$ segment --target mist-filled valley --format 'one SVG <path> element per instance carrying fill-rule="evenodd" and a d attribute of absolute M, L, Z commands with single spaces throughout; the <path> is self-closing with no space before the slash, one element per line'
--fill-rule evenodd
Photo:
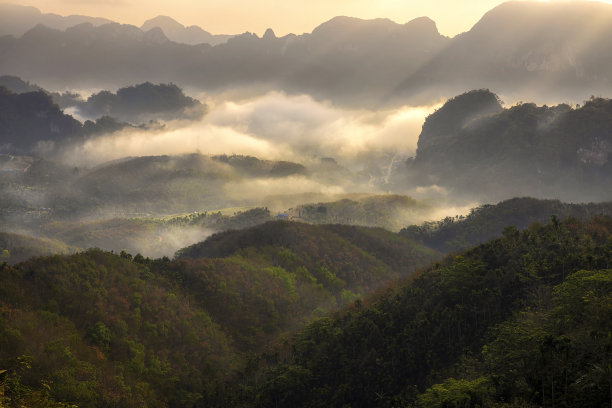
<path fill-rule="evenodd" d="M 611 343 L 612 179 L 612 5 L 593 1 L 512 1 L 496 5 L 465 32 L 445 37 L 431 18 L 415 15 L 405 23 L 343 16 L 323 19 L 311 32 L 291 34 L 212 33 L 197 25 L 187 26 L 169 16 L 142 16 L 143 25 L 122 24 L 104 16 L 56 14 L 21 4 L 0 3 L 0 407 L 492 407 L 602 407 L 612 403 Z M 139 0 L 107 3 L 123 8 Z"/>

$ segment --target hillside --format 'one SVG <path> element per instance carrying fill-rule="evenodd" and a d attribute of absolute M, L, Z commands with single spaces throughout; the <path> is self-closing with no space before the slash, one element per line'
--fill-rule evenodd
<path fill-rule="evenodd" d="M 366 195 L 362 197 L 357 196 L 336 201 L 311 203 L 299 205 L 286 211 L 286 216 L 292 219 L 315 224 L 339 224 L 381 227 L 391 231 L 398 231 L 409 222 L 430 217 L 434 208 L 430 205 L 407 196 L 386 194 L 379 195 Z"/>
<path fill-rule="evenodd" d="M 173 84 L 154 84 L 147 82 L 131 86 L 120 88 L 116 92 L 102 91 L 92 95 L 84 102 L 77 105 L 81 114 L 91 118 L 98 118 L 104 116 L 108 116 L 133 123 L 139 123 L 154 120 L 165 120 L 183 118 L 198 119 L 206 112 L 206 106 L 194 99 L 185 95 L 181 88 Z"/>
<path fill-rule="evenodd" d="M 575 204 L 561 202 L 557 200 L 540 200 L 532 198 L 513 198 L 493 205 L 489 204 L 482 205 L 472 209 L 468 215 L 444 218 L 443 220 L 427 222 L 420 225 L 411 225 L 401 230 L 400 235 L 413 239 L 444 253 L 458 252 L 485 242 L 492 239 L 501 237 L 506 227 L 513 226 L 521 230 L 527 228 L 533 223 L 548 223 L 553 217 L 562 220 L 570 217 L 585 221 L 599 215 L 612 216 L 612 202 L 601 203 Z"/>
<path fill-rule="evenodd" d="M 0 367 L 7 371 L 0 374 L 0 401 L 10 404 L 59 406 L 61 402 L 93 407 L 112 406 L 223 406 L 233 399 L 230 389 L 239 371 L 249 364 L 249 357 L 325 312 L 342 306 L 399 276 L 406 276 L 435 257 L 435 253 L 385 230 L 335 226 L 316 226 L 275 222 L 245 230 L 218 234 L 199 246 L 184 250 L 193 258 L 171 261 L 167 258 L 152 260 L 123 252 L 119 255 L 94 249 L 79 254 L 37 258 L 14 266 L 0 265 Z M 224 257 L 204 258 L 194 252 L 212 246 Z M 271 237 L 252 242 L 247 237 Z"/>
<path fill-rule="evenodd" d="M 81 124 L 71 116 L 64 114 L 48 94 L 40 91 L 16 94 L 0 86 L 0 152 L 22 152 L 28 152 L 34 149 L 39 142 L 59 143 L 81 137 Z"/>
<path fill-rule="evenodd" d="M 488 12 L 468 31 L 453 38 L 445 48 L 413 75 L 409 75 L 398 87 L 396 97 L 420 94 L 433 98 L 446 97 L 463 92 L 467 89 L 491 88 L 515 100 L 531 99 L 545 97 L 539 100 L 583 100 L 590 96 L 610 93 L 609 72 L 612 61 L 605 42 L 612 34 L 612 7 L 604 2 L 539 2 L 509 1 L 499 5 Z"/>
<path fill-rule="evenodd" d="M 583 223 L 576 220 L 545 225 L 535 224 L 522 232 L 509 228 L 503 237 L 447 259 L 423 271 L 415 278 L 379 297 L 360 303 L 335 316 L 315 321 L 294 337 L 290 345 L 279 349 L 279 363 L 263 369 L 266 373 L 245 396 L 245 406 L 272 407 L 376 407 L 401 406 L 417 407 L 498 406 L 569 406 L 596 407 L 608 404 L 612 395 L 609 389 L 610 376 L 606 368 L 610 358 L 610 301 L 612 297 L 611 256 L 612 219 L 600 217 Z"/>
<path fill-rule="evenodd" d="M 33 257 L 57 254 L 66 254 L 74 251 L 74 249 L 57 240 L 53 240 L 42 238 L 37 238 L 19 234 L 4 232 L 0 232 L 0 262 L 5 262 L 12 264 L 25 261 Z"/>
<path fill-rule="evenodd" d="M 486 90 L 468 92 L 451 99 L 436 112 L 427 118 L 419 138 L 416 157 L 408 163 L 405 176 L 409 182 L 422 186 L 437 185 L 445 188 L 454 195 L 476 198 L 485 201 L 499 200 L 514 196 L 553 197 L 566 201 L 604 201 L 612 199 L 606 186 L 610 184 L 612 142 L 610 130 L 612 126 L 612 99 L 593 97 L 580 106 L 573 107 L 563 104 L 555 106 L 538 106 L 532 103 L 521 103 L 501 110 L 494 94 Z"/>

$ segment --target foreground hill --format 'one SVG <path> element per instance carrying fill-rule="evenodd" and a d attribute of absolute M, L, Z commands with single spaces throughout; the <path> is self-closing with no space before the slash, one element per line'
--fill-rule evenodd
<path fill-rule="evenodd" d="M 525 103 L 503 109 L 494 94 L 487 90 L 476 90 L 454 97 L 426 119 L 418 143 L 416 157 L 408 163 L 407 176 L 412 184 L 443 186 L 454 194 L 480 198 L 484 201 L 497 200 L 515 196 L 554 197 L 567 201 L 603 201 L 612 199 L 608 186 L 611 182 L 612 124 L 612 100 L 605 98 L 593 98 L 574 108 L 563 104 L 551 107 Z"/>
<path fill-rule="evenodd" d="M 41 257 L 14 266 L 0 265 L 0 373 L 0 401 L 9 405 L 58 407 L 67 403 L 90 407 L 131 406 L 222 406 L 234 399 L 227 387 L 240 380 L 234 375 L 247 364 L 247 355 L 263 350 L 283 333 L 288 334 L 329 310 L 334 310 L 399 276 L 406 276 L 435 257 L 435 253 L 395 234 L 383 230 L 352 227 L 314 226 L 294 223 L 274 222 L 242 231 L 227 232 L 213 237 L 211 241 L 185 250 L 192 258 L 150 260 L 125 253 L 118 255 L 96 249 L 68 256 Z M 204 258 L 196 252 L 209 247 L 215 248 L 217 258 Z"/>
<path fill-rule="evenodd" d="M 279 363 L 264 369 L 268 374 L 262 380 L 261 373 L 247 390 L 245 406 L 272 407 L 405 407 L 547 406 L 598 407 L 608 405 L 611 398 L 609 362 L 611 322 L 609 318 L 612 295 L 611 247 L 612 219 L 601 217 L 583 223 L 574 219 L 545 225 L 535 224 L 522 232 L 511 228 L 500 238 L 443 261 L 423 271 L 415 278 L 365 305 L 360 303 L 336 316 L 315 321 L 298 334 L 287 348 L 279 352 Z"/>

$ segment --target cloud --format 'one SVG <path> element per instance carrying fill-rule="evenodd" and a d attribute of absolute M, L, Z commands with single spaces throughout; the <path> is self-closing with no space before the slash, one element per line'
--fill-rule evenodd
<path fill-rule="evenodd" d="M 265 159 L 294 161 L 304 163 L 322 157 L 334 157 L 343 165 L 356 170 L 377 166 L 388 167 L 393 157 L 414 155 L 417 141 L 424 119 L 436 107 L 404 107 L 386 111 L 347 110 L 336 107 L 328 103 L 316 101 L 308 95 L 291 96 L 278 92 L 271 93 L 245 100 L 209 100 L 210 111 L 200 122 L 182 121 L 167 122 L 161 130 L 128 130 L 91 139 L 64 152 L 64 159 L 74 165 L 89 165 L 128 156 L 175 154 L 198 152 L 205 154 L 239 154 L 250 155 Z"/>

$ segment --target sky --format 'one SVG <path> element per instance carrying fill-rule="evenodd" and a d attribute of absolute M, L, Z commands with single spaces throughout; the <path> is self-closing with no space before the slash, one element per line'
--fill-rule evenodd
<path fill-rule="evenodd" d="M 278 36 L 292 33 L 299 34 L 312 31 L 315 27 L 335 16 L 342 15 L 367 19 L 383 17 L 388 18 L 398 23 L 405 23 L 417 17 L 427 16 L 435 21 L 442 35 L 452 36 L 468 30 L 489 10 L 504 1 L 498 0 L 427 0 L 423 1 L 405 0 L 5 0 L 7 2 L 38 7 L 43 13 L 54 13 L 62 15 L 79 14 L 106 18 L 119 22 L 140 26 L 145 20 L 160 15 L 167 15 L 186 25 L 197 25 L 214 34 L 236 34 L 248 31 L 262 35 L 267 28 L 272 28 Z"/>

